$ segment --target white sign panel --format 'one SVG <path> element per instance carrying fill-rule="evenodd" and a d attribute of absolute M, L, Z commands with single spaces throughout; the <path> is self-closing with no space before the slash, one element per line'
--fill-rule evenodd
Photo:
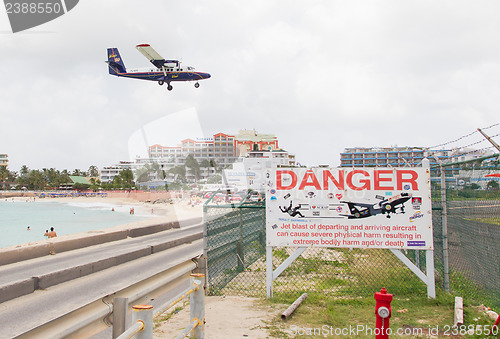
<path fill-rule="evenodd" d="M 268 169 L 266 173 L 267 192 L 266 196 L 267 246 L 314 246 L 356 248 L 433 249 L 432 214 L 429 170 L 425 168 L 378 168 L 286 168 Z"/>

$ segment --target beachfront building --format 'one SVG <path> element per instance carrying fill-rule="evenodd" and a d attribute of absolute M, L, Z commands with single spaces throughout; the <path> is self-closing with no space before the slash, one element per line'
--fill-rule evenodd
<path fill-rule="evenodd" d="M 7 168 L 8 164 L 8 155 L 6 154 L 0 154 L 0 167 L 2 167 Z"/>
<path fill-rule="evenodd" d="M 351 148 L 345 148 L 343 152 L 340 155 L 340 167 L 394 167 L 421 166 L 421 162 L 427 154 L 421 147 L 386 147 L 382 148 L 370 147 L 355 147 Z M 436 154 L 438 158 L 444 161 L 449 158 L 449 154 L 450 150 L 446 150 Z M 430 160 L 435 162 L 435 158 Z"/>
<path fill-rule="evenodd" d="M 250 189 L 263 192 L 265 189 L 265 180 L 264 173 L 267 168 L 271 168 L 296 167 L 295 155 L 291 154 L 286 151 L 281 149 L 275 150 L 269 150 L 251 151 L 246 153 L 245 157 L 242 157 L 240 162 L 233 164 L 231 169 L 224 170 L 223 177 L 225 184 L 240 189 Z"/>
<path fill-rule="evenodd" d="M 213 137 L 205 138 L 198 138 L 194 139 L 190 138 L 182 140 L 178 146 L 164 146 L 156 144 L 149 147 L 149 159 L 156 160 L 168 158 L 172 159 L 166 163 L 174 164 L 171 166 L 185 165 L 185 160 L 190 154 L 199 162 L 204 159 L 214 161 L 220 166 L 228 165 L 236 161 L 237 157 L 235 154 L 235 136 L 229 135 L 222 133 L 216 133 Z"/>
<path fill-rule="evenodd" d="M 438 150 L 426 149 L 423 147 L 396 147 L 389 147 L 380 148 L 372 147 L 362 147 L 346 148 L 340 155 L 340 159 L 341 167 L 411 167 L 420 166 L 424 157 L 429 158 L 431 167 L 440 164 L 447 164 L 467 161 L 494 154 L 489 150 L 477 150 L 469 148 L 455 149 L 444 149 Z"/>
<path fill-rule="evenodd" d="M 446 179 L 448 187 L 465 187 L 469 182 L 463 172 L 464 163 L 492 155 L 494 153 L 489 150 L 478 150 L 469 148 L 433 150 L 422 147 L 387 147 L 383 148 L 367 147 L 355 147 L 351 148 L 346 148 L 340 155 L 341 167 L 420 167 L 425 156 L 429 160 L 431 168 L 431 181 L 440 182 L 440 173 L 438 164 L 454 164 L 445 167 Z M 483 169 L 489 169 L 498 167 L 498 164 L 493 161 L 483 161 L 479 166 Z M 484 188 L 485 184 L 482 182 L 478 185 Z M 471 181 L 481 181 L 478 179 L 470 179 Z"/>
<path fill-rule="evenodd" d="M 180 141 L 178 145 L 162 145 L 156 144 L 148 147 L 148 158 L 137 158 L 133 161 L 122 161 L 118 164 L 102 168 L 100 172 L 100 180 L 104 183 L 110 183 L 125 168 L 131 169 L 134 173 L 135 181 L 140 184 L 151 182 L 163 184 L 178 179 L 180 169 L 184 168 L 186 182 L 191 183 L 204 180 L 219 173 L 223 169 L 231 168 L 234 163 L 243 162 L 245 158 L 268 158 L 267 154 L 272 154 L 271 159 L 279 159 L 285 164 L 295 163 L 295 156 L 279 149 L 277 136 L 270 134 L 259 133 L 254 130 L 240 130 L 238 134 L 234 135 L 220 132 L 206 138 L 187 138 Z M 188 164 L 191 159 L 187 158 L 194 158 L 199 166 L 199 171 L 195 174 Z M 284 152 L 288 155 L 283 156 Z"/>
<path fill-rule="evenodd" d="M 435 177 L 439 175 L 437 167 L 431 168 L 439 163 L 447 163 L 451 161 L 452 150 L 448 149 L 440 150 L 424 150 L 424 147 L 395 147 L 360 147 L 346 148 L 340 155 L 340 167 L 418 167 L 422 166 L 422 161 L 425 157 L 430 160 L 431 171 L 431 175 Z M 451 177 L 454 171 L 459 169 L 452 167 L 446 167 L 447 177 Z"/>
<path fill-rule="evenodd" d="M 105 167 L 100 170 L 100 181 L 103 183 L 109 183 L 113 182 L 114 178 L 118 175 L 123 168 L 121 166 L 115 165 L 116 166 L 111 166 Z"/>
<path fill-rule="evenodd" d="M 495 152 L 491 150 L 487 149 L 462 148 L 453 151 L 451 157 L 451 162 L 455 163 L 462 162 L 460 163 L 466 162 L 485 157 L 492 156 Z M 490 167 L 495 166 L 491 161 L 487 161 L 482 164 L 483 166 Z"/>
<path fill-rule="evenodd" d="M 235 139 L 236 143 L 236 156 L 245 156 L 248 152 L 255 151 L 262 151 L 279 150 L 278 141 L 277 137 L 273 134 L 266 134 L 258 133 L 254 130 L 240 130 L 238 134 Z"/>
<path fill-rule="evenodd" d="M 149 157 L 148 161 L 157 163 L 166 174 L 168 179 L 173 179 L 174 175 L 170 173 L 170 170 L 178 166 L 185 166 L 187 157 L 191 156 L 197 161 L 200 166 L 199 179 L 203 180 L 215 174 L 218 170 L 231 167 L 234 163 L 238 162 L 251 151 L 274 151 L 279 149 L 277 136 L 270 134 L 266 134 L 258 133 L 254 130 L 240 130 L 237 135 L 228 134 L 220 132 L 215 134 L 211 137 L 201 138 L 189 138 L 182 140 L 178 146 L 156 144 L 149 147 Z M 196 177 L 189 169 L 186 173 L 186 181 L 191 182 L 196 181 Z"/>

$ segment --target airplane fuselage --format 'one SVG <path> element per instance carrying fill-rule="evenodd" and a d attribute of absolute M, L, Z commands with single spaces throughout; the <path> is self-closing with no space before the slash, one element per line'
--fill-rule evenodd
<path fill-rule="evenodd" d="M 197 72 L 188 68 L 165 68 L 165 73 L 162 69 L 156 68 L 149 68 L 131 69 L 127 69 L 126 72 L 120 72 L 116 69 L 114 75 L 121 77 L 126 77 L 130 78 L 154 81 L 163 81 L 167 83 L 174 81 L 196 81 L 210 78 L 210 74 L 201 72 Z"/>

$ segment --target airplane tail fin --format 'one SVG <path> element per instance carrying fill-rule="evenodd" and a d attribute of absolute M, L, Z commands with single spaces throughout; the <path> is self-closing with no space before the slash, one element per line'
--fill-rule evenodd
<path fill-rule="evenodd" d="M 117 48 L 108 48 L 107 51 L 108 56 L 108 60 L 105 62 L 108 64 L 109 68 L 109 74 L 115 75 L 119 75 L 119 73 L 124 73 L 126 72 L 126 68 L 122 60 L 118 50 Z"/>

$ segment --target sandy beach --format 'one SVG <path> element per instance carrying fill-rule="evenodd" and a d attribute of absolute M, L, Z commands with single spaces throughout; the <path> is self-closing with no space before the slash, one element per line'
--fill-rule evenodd
<path fill-rule="evenodd" d="M 40 204 L 51 203 L 68 203 L 86 206 L 100 206 L 100 208 L 106 208 L 113 209 L 118 212 L 129 213 L 132 208 L 135 214 L 147 218 L 142 220 L 123 224 L 107 228 L 66 235 L 60 235 L 56 238 L 39 240 L 2 248 L 6 250 L 13 248 L 19 249 L 48 242 L 58 242 L 86 237 L 86 236 L 135 228 L 139 228 L 163 223 L 202 217 L 203 211 L 203 204 L 201 203 L 191 206 L 189 197 L 184 198 L 164 199 L 156 199 L 152 201 L 142 201 L 129 197 L 118 197 L 71 197 L 49 198 L 15 197 L 6 199 L 18 202 L 27 202 Z"/>

